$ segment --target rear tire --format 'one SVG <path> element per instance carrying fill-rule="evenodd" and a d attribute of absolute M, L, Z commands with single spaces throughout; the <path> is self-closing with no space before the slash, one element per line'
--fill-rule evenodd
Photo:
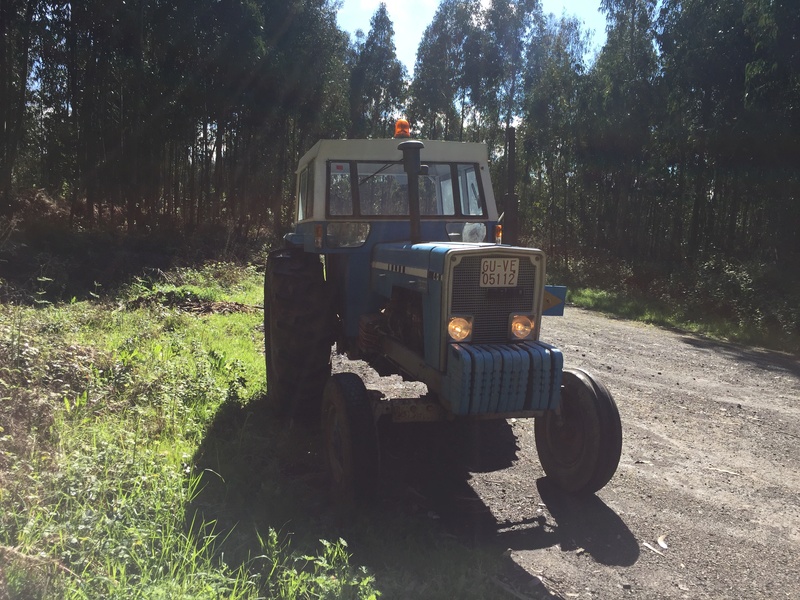
<path fill-rule="evenodd" d="M 268 255 L 265 276 L 264 311 L 265 354 L 267 377 L 267 403 L 276 414 L 295 418 L 313 426 L 319 418 L 323 388 L 331 372 L 330 360 L 334 320 L 328 291 L 319 257 L 297 248 L 275 250 Z"/>
<path fill-rule="evenodd" d="M 550 411 L 535 420 L 534 428 L 537 451 L 545 474 L 562 490 L 577 494 L 592 494 L 604 487 L 614 475 L 620 459 L 622 444 L 622 430 L 620 416 L 613 398 L 604 385 L 581 369 L 564 370 L 560 415 Z"/>
<path fill-rule="evenodd" d="M 378 435 L 368 394 L 363 382 L 358 375 L 351 373 L 338 373 L 329 378 L 324 391 L 322 410 L 322 423 L 324 439 L 324 465 L 330 480 L 332 496 L 337 504 L 346 507 L 366 503 L 376 495 L 380 466 Z"/>

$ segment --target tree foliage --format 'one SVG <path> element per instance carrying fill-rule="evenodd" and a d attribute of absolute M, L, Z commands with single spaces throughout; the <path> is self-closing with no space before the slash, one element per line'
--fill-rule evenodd
<path fill-rule="evenodd" d="M 410 89 L 409 118 L 417 123 L 424 137 L 465 141 L 465 127 L 467 118 L 472 115 L 471 108 L 476 91 L 472 89 L 469 75 L 477 70 L 478 47 L 480 31 L 476 22 L 479 6 L 478 0 L 442 0 L 430 25 L 425 29 L 417 53 L 414 76 Z"/>
<path fill-rule="evenodd" d="M 176 0 L 90 0 L 86 2 L 15 2 L 3 3 L 3 27 L 12 26 L 14 35 L 2 47 L 3 93 L 21 99 L 22 117 L 5 121 L 26 135 L 3 136 L 5 188 L 10 189 L 12 172 L 17 186 L 42 186 L 71 200 L 75 214 L 112 223 L 121 213 L 130 229 L 169 224 L 189 228 L 213 221 L 272 218 L 273 227 L 285 227 L 292 168 L 298 154 L 319 136 L 340 136 L 345 133 L 348 90 L 342 81 L 348 37 L 336 26 L 334 6 L 327 0 Z M 12 65 L 5 57 L 18 56 L 28 34 L 33 55 Z M 13 149 L 21 143 L 22 158 L 16 161 Z M 4 18 L 10 8 L 15 18 Z"/>
<path fill-rule="evenodd" d="M 498 198 L 505 192 L 505 130 L 513 124 L 521 133 L 517 162 L 523 231 L 531 232 L 529 242 L 546 247 L 558 266 L 599 256 L 631 266 L 641 281 L 666 280 L 673 293 L 696 293 L 703 281 L 727 281 L 731 273 L 747 272 L 754 291 L 781 281 L 786 310 L 778 321 L 792 323 L 800 279 L 790 266 L 800 257 L 800 14 L 793 0 L 597 0 L 607 19 L 607 40 L 593 58 L 588 53 L 586 32 L 577 20 L 544 15 L 537 0 L 442 0 L 420 43 L 411 80 L 396 55 L 393 24 L 385 3 L 372 16 L 369 31 L 351 38 L 336 25 L 337 2 L 326 0 L 4 0 L 0 4 L 0 213 L 14 210 L 14 191 L 37 187 L 70 201 L 75 218 L 134 229 L 166 226 L 189 230 L 210 223 L 259 224 L 281 233 L 289 224 L 294 164 L 319 137 L 390 137 L 393 119 L 405 112 L 420 137 L 488 143 Z"/>
<path fill-rule="evenodd" d="M 356 44 L 352 52 L 353 63 L 350 86 L 350 94 L 352 125 L 350 132 L 351 137 L 391 137 L 394 130 L 393 124 L 405 103 L 406 82 L 407 76 L 406 69 L 397 58 L 394 42 L 394 29 L 385 3 L 381 3 L 371 20 L 371 28 L 363 44 Z"/>
<path fill-rule="evenodd" d="M 27 81 L 32 62 L 31 50 L 34 36 L 34 18 L 40 10 L 40 3 L 36 0 L 3 0 L 0 4 L 0 121 L 2 137 L 0 141 L 0 214 L 11 212 L 11 198 L 13 170 L 25 131 L 24 116 L 26 103 Z"/>

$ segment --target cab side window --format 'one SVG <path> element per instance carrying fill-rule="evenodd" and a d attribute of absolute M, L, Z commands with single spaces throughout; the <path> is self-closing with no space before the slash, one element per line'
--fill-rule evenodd
<path fill-rule="evenodd" d="M 313 218 L 313 161 L 300 173 L 298 180 L 298 211 L 297 220 L 300 221 Z"/>

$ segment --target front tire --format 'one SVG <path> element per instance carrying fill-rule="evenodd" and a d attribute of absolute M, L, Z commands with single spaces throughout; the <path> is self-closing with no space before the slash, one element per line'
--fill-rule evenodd
<path fill-rule="evenodd" d="M 369 501 L 376 494 L 380 465 L 378 436 L 368 393 L 360 377 L 352 373 L 337 373 L 330 377 L 324 391 L 322 407 L 322 419 L 324 451 L 324 465 L 330 480 L 332 495 L 338 505 L 351 506 Z"/>
<path fill-rule="evenodd" d="M 622 428 L 618 409 L 609 391 L 589 374 L 581 369 L 564 370 L 560 414 L 549 412 L 535 420 L 534 428 L 537 451 L 545 474 L 562 490 L 577 494 L 592 494 L 604 487 L 614 475 L 620 459 L 622 444 Z"/>

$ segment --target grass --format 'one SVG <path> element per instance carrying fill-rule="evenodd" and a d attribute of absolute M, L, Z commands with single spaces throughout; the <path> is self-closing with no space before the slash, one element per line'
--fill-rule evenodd
<path fill-rule="evenodd" d="M 563 256 L 554 258 L 548 265 L 548 282 L 568 286 L 567 301 L 577 306 L 624 318 L 698 334 L 719 340 L 800 354 L 800 279 L 789 258 L 767 260 L 756 257 L 737 259 L 717 253 L 707 253 L 690 264 L 668 265 L 641 260 L 627 261 L 616 258 L 609 252 L 594 248 L 589 253 L 574 247 L 568 262 Z"/>
<path fill-rule="evenodd" d="M 491 577 L 503 569 L 500 550 L 492 546 L 463 544 L 426 515 L 407 514 L 398 499 L 354 515 L 340 513 L 328 503 L 315 436 L 272 419 L 263 406 L 265 379 L 261 304 L 263 276 L 256 267 L 227 262 L 210 262 L 197 266 L 137 275 L 115 291 L 95 285 L 85 294 L 58 301 L 32 291 L 30 303 L 0 303 L 0 598 L 287 598 L 417 598 L 434 599 L 498 597 Z"/>
<path fill-rule="evenodd" d="M 261 303 L 261 276 L 255 268 L 213 262 L 200 268 L 174 270 L 153 281 L 137 280 L 118 297 L 56 304 L 0 304 L 0 598 L 375 598 L 374 578 L 363 568 L 350 567 L 350 551 L 344 541 L 315 540 L 302 546 L 292 544 L 288 532 L 280 534 L 266 521 L 246 533 L 246 544 L 237 531 L 239 517 L 230 512 L 224 524 L 202 517 L 203 512 L 227 513 L 224 504 L 209 509 L 198 504 L 210 478 L 217 477 L 198 465 L 198 454 L 222 407 L 236 406 L 241 412 L 258 405 L 265 385 L 260 311 L 240 309 Z M 235 304 L 240 310 L 198 315 L 158 302 L 132 302 L 145 296 Z M 240 552 L 230 561 L 224 550 L 238 545 Z"/>
<path fill-rule="evenodd" d="M 784 331 L 766 328 L 750 321 L 690 310 L 671 299 L 657 299 L 641 295 L 631 291 L 612 291 L 588 287 L 577 287 L 568 291 L 567 301 L 576 306 L 602 312 L 624 318 L 694 333 L 715 339 L 763 347 L 776 350 L 796 353 L 800 352 L 800 339 L 796 336 Z"/>

